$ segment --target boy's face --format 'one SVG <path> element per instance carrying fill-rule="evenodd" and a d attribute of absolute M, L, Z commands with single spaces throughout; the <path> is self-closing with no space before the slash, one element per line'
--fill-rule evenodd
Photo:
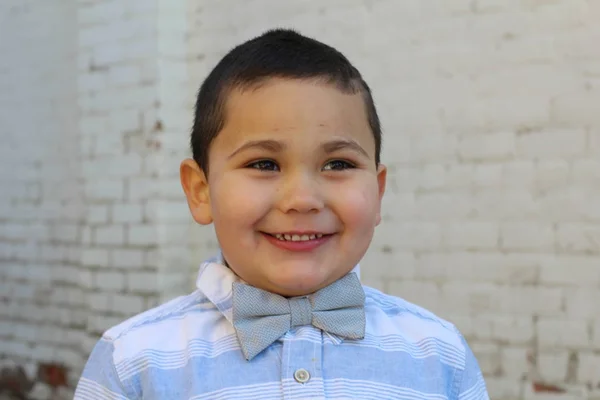
<path fill-rule="evenodd" d="M 348 273 L 363 257 L 372 239 L 375 226 L 379 224 L 381 200 L 385 189 L 386 168 L 375 164 L 375 142 L 368 123 L 362 94 L 345 94 L 331 85 L 307 81 L 271 79 L 257 89 L 231 92 L 227 102 L 225 126 L 212 143 L 209 158 L 209 173 L 206 178 L 193 160 L 183 161 L 181 168 L 181 179 L 194 220 L 202 224 L 214 223 L 217 237 L 225 259 L 234 272 L 251 285 L 286 296 L 298 296 L 312 293 L 328 285 Z"/>

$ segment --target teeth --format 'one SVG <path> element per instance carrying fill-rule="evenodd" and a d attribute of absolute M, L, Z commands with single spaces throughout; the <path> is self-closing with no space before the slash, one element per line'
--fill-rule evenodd
<path fill-rule="evenodd" d="M 280 240 L 289 241 L 305 241 L 312 240 L 323 237 L 323 234 L 316 234 L 306 235 L 308 234 L 300 235 L 295 234 L 293 235 L 285 234 L 281 234 L 277 233 L 279 234 L 274 234 L 275 237 Z"/>

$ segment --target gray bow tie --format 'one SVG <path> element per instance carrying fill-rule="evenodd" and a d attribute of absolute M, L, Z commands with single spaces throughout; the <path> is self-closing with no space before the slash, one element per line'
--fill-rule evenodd
<path fill-rule="evenodd" d="M 364 307 L 365 295 L 361 284 L 355 273 L 350 273 L 337 281 L 311 295 L 303 297 L 287 298 L 239 282 L 233 283 L 233 322 L 245 359 L 250 360 L 291 329 L 298 326 L 310 325 L 341 337 L 353 339 L 363 339 L 365 332 L 365 318 Z"/>

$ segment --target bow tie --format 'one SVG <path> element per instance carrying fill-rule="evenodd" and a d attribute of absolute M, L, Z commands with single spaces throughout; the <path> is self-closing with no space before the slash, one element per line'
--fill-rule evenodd
<path fill-rule="evenodd" d="M 291 329 L 298 326 L 312 325 L 324 331 L 349 339 L 363 339 L 365 334 L 365 317 L 364 308 L 365 294 L 359 279 L 355 273 L 350 273 L 337 281 L 311 295 L 301 297 L 287 298 L 238 282 L 233 284 L 233 322 L 245 359 L 250 360 Z"/>

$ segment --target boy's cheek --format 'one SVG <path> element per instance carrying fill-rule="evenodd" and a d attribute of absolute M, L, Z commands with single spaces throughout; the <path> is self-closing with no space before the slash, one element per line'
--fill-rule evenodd
<path fill-rule="evenodd" d="M 228 220 L 232 226 L 241 226 L 254 223 L 268 211 L 268 205 L 269 191 L 265 188 L 259 185 L 251 184 L 244 180 L 231 180 L 228 182 L 221 182 L 211 193 L 213 194 L 212 203 L 215 214 L 221 219 Z"/>

